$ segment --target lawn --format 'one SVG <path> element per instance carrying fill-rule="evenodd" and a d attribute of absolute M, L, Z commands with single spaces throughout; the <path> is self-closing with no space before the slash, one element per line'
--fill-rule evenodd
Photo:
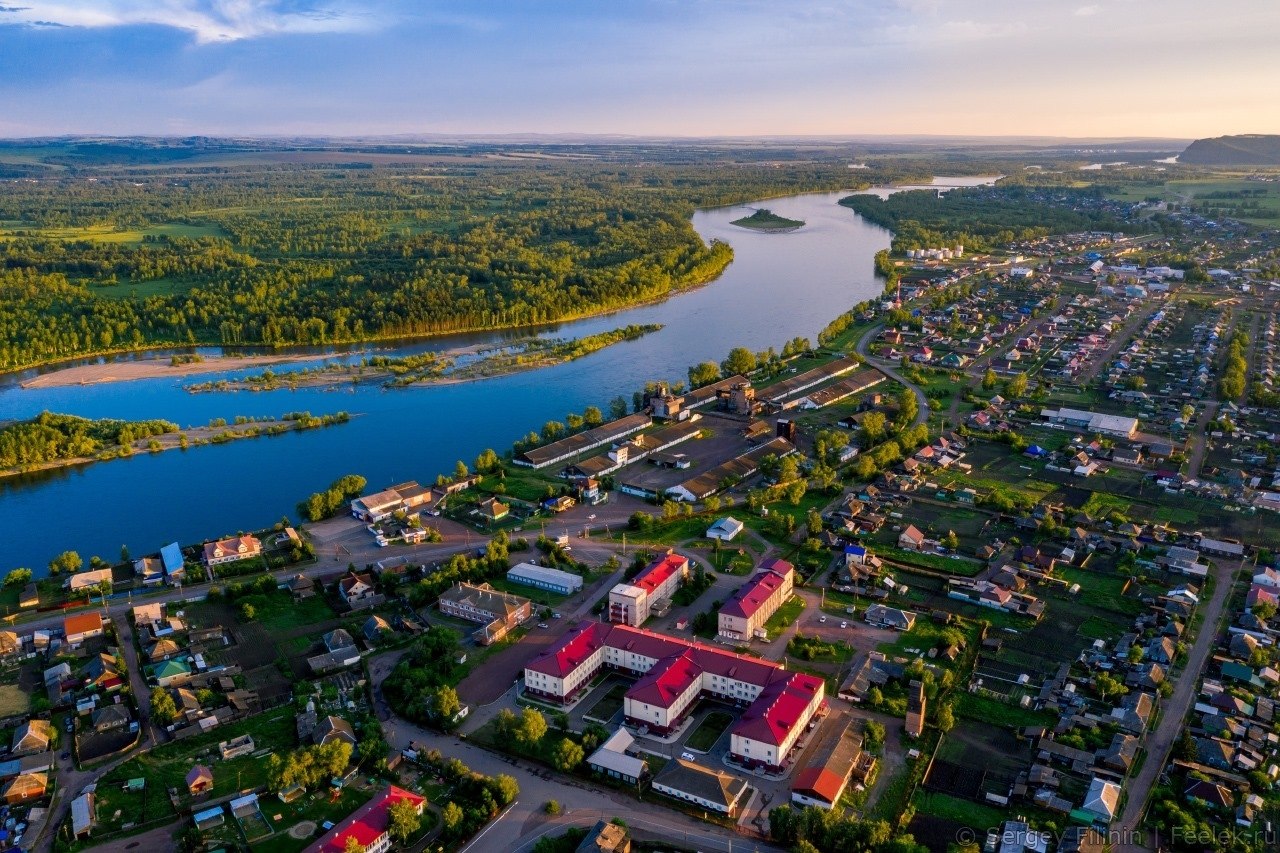
<path fill-rule="evenodd" d="M 321 825 L 326 821 L 338 822 L 371 798 L 374 789 L 366 787 L 347 787 L 342 790 L 335 800 L 325 790 L 308 794 L 292 803 L 284 804 L 274 798 L 268 801 L 262 801 L 261 805 L 268 824 L 276 833 L 272 836 L 255 840 L 251 849 L 270 853 L 295 853 L 307 847 L 314 840 L 315 835 L 297 839 L 288 834 L 289 829 L 305 821 L 316 823 L 316 834 L 323 832 Z M 434 814 L 429 811 L 423 811 L 423 828 L 429 827 L 434 822 Z"/>
<path fill-rule="evenodd" d="M 955 699 L 955 711 L 959 716 L 996 725 L 1014 727 L 1037 726 L 1053 726 L 1058 718 L 1051 713 L 1020 708 L 1004 703 L 992 698 L 965 692 L 957 692 Z"/>
<path fill-rule="evenodd" d="M 593 719 L 607 721 L 611 720 L 615 714 L 622 709 L 627 688 L 625 684 L 615 684 L 608 692 L 595 703 L 585 715 Z"/>
<path fill-rule="evenodd" d="M 133 757 L 103 777 L 99 787 L 105 789 L 117 788 L 126 780 L 139 777 L 145 778 L 152 797 L 164 800 L 162 807 L 172 810 L 164 793 L 171 786 L 185 791 L 185 776 L 195 763 L 202 761 L 214 772 L 214 787 L 209 798 L 214 799 L 232 794 L 237 791 L 266 785 L 266 759 L 249 755 L 223 762 L 217 754 L 217 743 L 247 733 L 253 736 L 257 751 L 286 752 L 295 745 L 295 722 L 292 706 L 285 707 L 219 728 L 208 734 L 170 743 Z"/>
<path fill-rule="evenodd" d="M 790 599 L 781 605 L 778 609 L 766 622 L 765 628 L 769 635 L 773 636 L 778 632 L 792 625 L 804 610 L 806 603 L 804 599 L 796 594 Z"/>
<path fill-rule="evenodd" d="M 686 742 L 686 746 L 697 751 L 706 752 L 710 750 L 733 722 L 733 716 L 725 712 L 719 711 L 713 711 L 704 718 L 691 734 Z"/>
<path fill-rule="evenodd" d="M 940 793 L 927 792 L 921 788 L 913 799 L 918 812 L 936 817 L 952 820 L 979 831 L 1001 826 L 1008 816 L 1004 810 L 994 807 Z"/>
<path fill-rule="evenodd" d="M 273 634 L 281 634 L 294 629 L 333 620 L 337 615 L 321 596 L 315 596 L 295 602 L 287 592 L 277 590 L 269 593 L 257 593 L 245 596 L 243 600 L 251 602 L 255 610 L 254 620 Z M 187 606 L 199 615 L 208 605 L 197 603 Z M 201 620 L 197 617 L 199 624 L 208 624 L 210 620 Z M 234 607 L 239 608 L 240 598 L 232 603 Z"/>
<path fill-rule="evenodd" d="M 16 685 L 0 685 L 0 718 L 4 718 L 26 714 L 29 708 L 29 700 L 27 694 Z"/>

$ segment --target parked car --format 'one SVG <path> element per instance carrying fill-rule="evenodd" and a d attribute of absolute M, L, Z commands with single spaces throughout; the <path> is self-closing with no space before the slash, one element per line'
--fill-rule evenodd
<path fill-rule="evenodd" d="M 840 626 L 843 630 L 848 628 L 848 622 L 846 621 L 842 621 Z"/>
<path fill-rule="evenodd" d="M 539 622 L 537 627 L 541 629 L 545 629 L 549 627 L 547 623 L 543 622 Z"/>
<path fill-rule="evenodd" d="M 695 756 L 691 752 L 685 751 L 681 753 L 681 759 L 688 761 L 695 761 Z"/>

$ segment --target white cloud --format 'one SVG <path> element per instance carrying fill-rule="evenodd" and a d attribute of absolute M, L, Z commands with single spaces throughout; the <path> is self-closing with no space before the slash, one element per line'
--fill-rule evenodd
<path fill-rule="evenodd" d="M 1086 17 L 1093 16 L 1099 13 L 1101 10 L 1100 6 L 1094 4 L 1079 7 L 1074 11 L 1075 16 L 1082 17 Z"/>
<path fill-rule="evenodd" d="M 0 7 L 0 24 L 94 28 L 146 25 L 164 26 L 190 32 L 198 43 L 226 42 L 275 35 L 363 31 L 375 28 L 381 23 L 374 15 L 331 3 L 290 0 L 94 0 L 87 2 L 72 0 L 24 0 L 22 6 Z"/>

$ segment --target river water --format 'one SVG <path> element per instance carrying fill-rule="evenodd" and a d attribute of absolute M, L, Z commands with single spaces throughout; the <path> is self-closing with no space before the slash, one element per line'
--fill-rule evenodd
<path fill-rule="evenodd" d="M 735 260 L 716 281 L 663 302 L 549 328 L 544 335 L 574 337 L 632 324 L 661 323 L 664 329 L 636 341 L 622 343 L 565 365 L 465 384 L 385 390 L 373 385 L 335 390 L 188 393 L 182 385 L 246 372 L 56 388 L 20 389 L 12 376 L 0 389 L 0 419 L 25 418 L 46 410 L 95 418 L 164 418 L 186 426 L 205 425 L 211 419 L 306 410 L 316 414 L 345 410 L 357 416 L 348 424 L 305 432 L 153 454 L 0 480 L 0 571 L 25 565 L 42 574 L 50 557 L 67 549 L 115 560 L 123 543 L 135 554 L 150 553 L 171 540 L 189 542 L 266 526 L 293 512 L 297 501 L 346 473 L 362 474 L 373 488 L 411 479 L 427 482 L 488 446 L 502 452 L 527 431 L 593 404 L 605 409 L 615 395 L 627 397 L 651 379 L 685 380 L 689 364 L 720 359 L 735 345 L 759 351 L 801 335 L 812 339 L 836 315 L 882 290 L 873 272 L 873 254 L 889 246 L 891 234 L 836 204 L 845 193 L 820 193 L 698 211 L 691 221 L 704 240 L 722 239 L 734 246 Z M 757 207 L 807 222 L 801 230 L 783 234 L 760 233 L 729 224 Z M 513 336 L 496 333 L 415 342 L 379 350 L 405 354 Z"/>

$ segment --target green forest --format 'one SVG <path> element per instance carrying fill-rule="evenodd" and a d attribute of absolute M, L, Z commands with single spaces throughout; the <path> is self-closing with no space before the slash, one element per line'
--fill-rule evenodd
<path fill-rule="evenodd" d="M 0 468 L 10 468 L 84 457 L 91 457 L 102 451 L 115 448 L 126 453 L 133 441 L 178 431 L 176 424 L 160 420 L 133 422 L 113 419 L 91 420 L 74 416 L 45 412 L 30 420 L 7 424 L 0 431 Z"/>
<path fill-rule="evenodd" d="M 958 244 L 981 252 L 1019 240 L 1029 240 L 1049 234 L 1096 230 L 1123 231 L 1132 229 L 1134 224 L 1126 222 L 1120 204 L 1106 202 L 1096 190 L 1001 185 L 997 187 L 961 188 L 940 194 L 932 189 L 897 193 L 884 199 L 868 194 L 852 195 L 839 201 L 870 221 L 894 231 L 893 252 L 899 253 L 916 248 L 936 248 Z"/>
<path fill-rule="evenodd" d="M 11 183 L 0 198 L 0 369 L 12 369 L 95 353 L 171 344 L 308 345 L 542 324 L 654 299 L 717 277 L 732 258 L 726 243 L 704 244 L 689 222 L 694 208 L 802 190 L 839 188 L 841 175 L 829 166 L 796 166 L 783 170 L 746 165 L 734 167 L 575 163 L 529 166 L 467 162 L 463 165 L 390 169 L 290 167 L 110 173 Z"/>

